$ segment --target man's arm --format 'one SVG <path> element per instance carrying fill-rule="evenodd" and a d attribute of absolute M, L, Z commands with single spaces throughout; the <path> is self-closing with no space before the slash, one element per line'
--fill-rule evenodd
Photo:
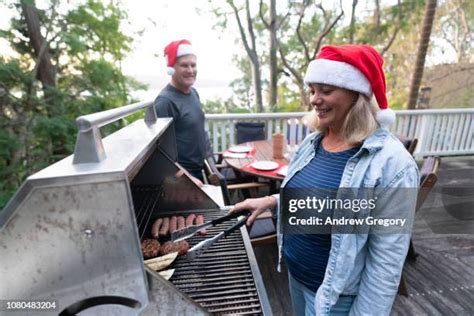
<path fill-rule="evenodd" d="M 158 118 L 159 117 L 172 117 L 175 121 L 179 117 L 179 113 L 173 102 L 169 99 L 165 97 L 161 96 L 158 96 L 154 102 L 155 111 Z"/>

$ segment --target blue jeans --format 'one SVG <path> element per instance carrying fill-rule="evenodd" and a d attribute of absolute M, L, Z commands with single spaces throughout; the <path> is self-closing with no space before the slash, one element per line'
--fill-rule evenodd
<path fill-rule="evenodd" d="M 315 314 L 314 302 L 316 293 L 312 291 L 302 284 L 293 278 L 289 272 L 289 287 L 293 310 L 294 316 L 314 316 Z M 339 316 L 348 315 L 353 303 L 355 296 L 340 296 L 336 304 L 331 308 L 330 315 Z"/>

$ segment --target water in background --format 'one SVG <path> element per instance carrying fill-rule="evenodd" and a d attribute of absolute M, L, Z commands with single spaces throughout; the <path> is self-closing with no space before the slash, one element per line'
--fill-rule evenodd
<path fill-rule="evenodd" d="M 231 87 L 201 87 L 198 85 L 195 86 L 199 94 L 201 101 L 204 102 L 211 100 L 215 101 L 216 100 L 226 100 L 232 97 L 233 93 Z M 136 91 L 132 92 L 132 96 L 139 101 L 147 101 L 155 99 L 159 93 L 161 89 L 153 89 L 149 89 L 144 91 Z"/>

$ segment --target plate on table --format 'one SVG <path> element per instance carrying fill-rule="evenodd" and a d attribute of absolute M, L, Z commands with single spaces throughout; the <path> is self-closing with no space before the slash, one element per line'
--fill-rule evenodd
<path fill-rule="evenodd" d="M 267 171 L 274 170 L 279 167 L 279 164 L 277 162 L 271 161 L 254 161 L 250 166 L 258 170 Z"/>
<path fill-rule="evenodd" d="M 250 146 L 236 146 L 229 148 L 230 153 L 231 152 L 238 153 L 246 153 L 252 150 L 252 147 Z"/>
<path fill-rule="evenodd" d="M 285 177 L 287 176 L 288 169 L 288 165 L 286 165 L 282 167 L 277 171 L 277 174 Z"/>

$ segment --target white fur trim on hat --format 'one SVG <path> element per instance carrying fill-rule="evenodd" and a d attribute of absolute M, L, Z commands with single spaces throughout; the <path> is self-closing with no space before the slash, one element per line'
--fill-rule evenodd
<path fill-rule="evenodd" d="M 179 45 L 177 50 L 176 57 L 178 57 L 186 55 L 194 55 L 194 53 L 191 45 L 187 44 L 183 44 Z"/>
<path fill-rule="evenodd" d="M 355 67 L 347 63 L 343 62 L 326 59 L 315 59 L 309 63 L 307 71 L 304 80 L 305 84 L 315 83 L 326 84 L 354 91 L 359 92 L 369 97 L 372 97 L 372 90 L 371 85 L 367 78 Z"/>
<path fill-rule="evenodd" d="M 394 111 L 390 109 L 387 108 L 387 109 L 377 111 L 376 115 L 376 119 L 380 126 L 386 126 L 390 125 L 395 122 L 396 115 Z"/>
<path fill-rule="evenodd" d="M 171 76 L 174 75 L 175 71 L 176 70 L 172 67 L 167 67 L 167 74 Z"/>

